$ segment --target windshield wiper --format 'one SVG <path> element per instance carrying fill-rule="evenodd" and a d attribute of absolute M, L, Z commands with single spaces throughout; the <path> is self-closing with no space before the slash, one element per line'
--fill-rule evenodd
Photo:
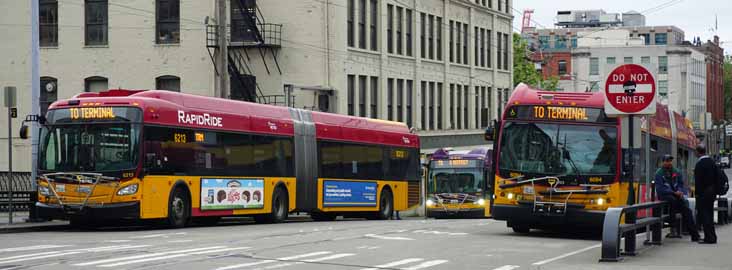
<path fill-rule="evenodd" d="M 580 178 L 582 177 L 579 169 L 576 165 L 576 164 L 571 157 L 570 153 L 567 148 L 567 142 L 566 144 L 567 139 L 567 135 L 565 133 L 564 142 L 563 144 L 562 142 L 562 154 L 563 158 L 567 160 L 574 171 L 576 178 Z"/>

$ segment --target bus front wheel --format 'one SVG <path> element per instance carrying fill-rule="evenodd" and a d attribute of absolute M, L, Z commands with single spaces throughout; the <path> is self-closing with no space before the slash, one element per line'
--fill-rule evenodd
<path fill-rule="evenodd" d="M 176 188 L 173 193 L 171 197 L 169 202 L 168 217 L 168 225 L 173 228 L 180 228 L 184 227 L 188 223 L 190 216 L 190 202 L 189 197 L 183 188 Z"/>
<path fill-rule="evenodd" d="M 289 210 L 288 196 L 286 191 L 282 188 L 277 188 L 274 193 L 272 199 L 272 203 L 271 212 L 268 214 L 255 216 L 255 221 L 259 223 L 279 223 L 283 222 L 287 219 Z"/>

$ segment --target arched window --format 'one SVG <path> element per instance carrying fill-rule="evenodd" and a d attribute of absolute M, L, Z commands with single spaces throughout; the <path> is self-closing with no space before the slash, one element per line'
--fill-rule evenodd
<path fill-rule="evenodd" d="M 156 78 L 156 89 L 161 90 L 167 90 L 171 91 L 180 92 L 180 77 L 169 75 L 163 75 L 165 76 L 160 76 Z"/>
<path fill-rule="evenodd" d="M 85 91 L 88 92 L 99 92 L 108 90 L 108 80 L 106 77 L 96 76 L 91 76 L 93 77 L 89 77 L 85 78 Z"/>
<path fill-rule="evenodd" d="M 45 76 L 40 78 L 40 98 L 39 103 L 41 111 L 41 115 L 45 115 L 50 104 L 56 101 L 58 97 L 58 88 L 57 79 L 52 77 Z"/>

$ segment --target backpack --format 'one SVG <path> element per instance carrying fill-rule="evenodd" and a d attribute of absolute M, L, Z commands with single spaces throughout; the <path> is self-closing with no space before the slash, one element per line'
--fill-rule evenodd
<path fill-rule="evenodd" d="M 716 169 L 718 175 L 717 180 L 717 194 L 720 195 L 725 195 L 728 193 L 729 189 L 729 182 L 728 178 L 726 174 L 722 169 L 715 165 L 715 169 Z"/>

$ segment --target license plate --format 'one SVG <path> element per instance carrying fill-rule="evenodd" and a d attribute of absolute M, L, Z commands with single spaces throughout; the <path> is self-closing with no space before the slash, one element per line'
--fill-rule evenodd
<path fill-rule="evenodd" d="M 531 186 L 524 186 L 523 189 L 523 193 L 526 194 L 534 194 L 534 188 Z"/>
<path fill-rule="evenodd" d="M 450 203 L 453 204 L 457 204 L 458 202 L 458 200 L 451 200 Z"/>
<path fill-rule="evenodd" d="M 56 187 L 56 191 L 59 192 L 65 192 L 65 185 L 61 184 L 57 184 Z"/>
<path fill-rule="evenodd" d="M 77 188 L 77 192 L 82 193 L 91 193 L 91 189 L 90 187 L 80 186 Z"/>

